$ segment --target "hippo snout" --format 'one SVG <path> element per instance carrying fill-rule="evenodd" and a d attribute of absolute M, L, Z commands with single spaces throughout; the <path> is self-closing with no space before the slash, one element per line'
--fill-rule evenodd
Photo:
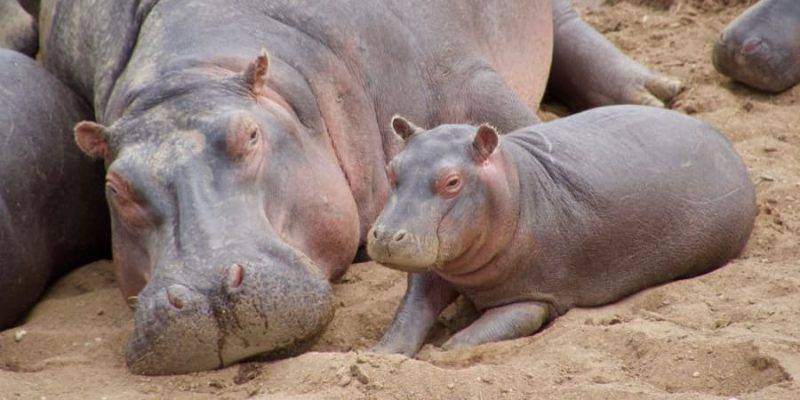
<path fill-rule="evenodd" d="M 126 348 L 126 360 L 130 369 L 136 374 L 153 375 L 178 374 L 219 368 L 253 356 L 293 350 L 308 342 L 323 330 L 334 314 L 330 285 L 306 257 L 297 256 L 265 262 L 233 262 L 195 275 L 183 274 L 180 279 L 155 277 L 140 294 L 135 313 L 135 328 Z"/>
<path fill-rule="evenodd" d="M 421 272 L 430 270 L 436 262 L 437 254 L 437 247 L 432 240 L 428 240 L 403 228 L 393 229 L 383 225 L 376 225 L 371 230 L 368 235 L 367 251 L 371 258 L 375 261 L 392 268 L 408 272 Z"/>

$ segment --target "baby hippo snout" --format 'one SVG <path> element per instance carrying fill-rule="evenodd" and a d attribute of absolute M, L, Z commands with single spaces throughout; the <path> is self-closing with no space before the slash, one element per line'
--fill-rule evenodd
<path fill-rule="evenodd" d="M 393 229 L 383 225 L 376 224 L 369 233 L 367 247 L 368 253 L 373 260 L 389 267 L 408 272 L 421 272 L 429 270 L 436 263 L 437 249 L 435 244 L 403 228 Z"/>

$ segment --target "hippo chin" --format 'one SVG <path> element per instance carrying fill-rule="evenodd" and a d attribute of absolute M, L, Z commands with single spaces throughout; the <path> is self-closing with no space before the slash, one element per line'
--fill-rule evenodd
<path fill-rule="evenodd" d="M 391 190 L 384 165 L 401 147 L 387 122 L 397 112 L 427 124 L 488 121 L 506 131 L 537 123 L 536 110 L 548 83 L 574 107 L 630 102 L 662 105 L 676 95 L 681 85 L 630 60 L 578 17 L 569 0 L 453 0 L 433 2 L 419 0 L 333 1 L 198 0 L 189 2 L 169 0 L 45 0 L 40 7 L 42 63 L 92 103 L 97 120 L 75 126 L 76 142 L 87 155 L 104 160 L 116 275 L 123 296 L 136 305 L 134 333 L 126 351 L 131 370 L 144 374 L 178 373 L 218 367 L 254 355 L 297 346 L 321 331 L 332 316 L 329 281 L 339 278 L 353 261 Z"/>
<path fill-rule="evenodd" d="M 712 57 L 715 68 L 721 73 L 753 88 L 775 93 L 781 92 L 795 86 L 800 80 L 800 2 L 793 0 L 761 0 L 727 26 L 714 46 Z"/>
<path fill-rule="evenodd" d="M 519 130 L 500 137 L 493 126 L 443 125 L 425 132 L 399 116 L 392 121 L 395 131 L 408 143 L 387 167 L 396 187 L 369 237 L 368 251 L 378 263 L 412 272 L 406 293 L 391 325 L 374 350 L 412 355 L 417 352 L 440 311 L 460 294 L 473 302 L 483 315 L 444 344 L 447 349 L 521 337 L 535 333 L 547 322 L 573 308 L 604 305 L 649 287 L 715 270 L 739 254 L 747 242 L 756 217 L 755 191 L 743 162 L 727 140 L 711 126 L 675 112 L 637 105 L 599 108 L 556 121 Z"/>

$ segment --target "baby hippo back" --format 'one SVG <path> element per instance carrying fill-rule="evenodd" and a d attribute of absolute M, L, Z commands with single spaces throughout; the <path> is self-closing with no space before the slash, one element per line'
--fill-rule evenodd
<path fill-rule="evenodd" d="M 532 246 L 514 246 L 537 256 L 532 269 L 517 269 L 518 280 L 512 278 L 503 290 L 534 290 L 538 297 L 550 300 L 560 313 L 573 306 L 590 306 L 608 303 L 639 290 L 676 279 L 701 274 L 719 267 L 740 253 L 751 232 L 756 212 L 754 188 L 742 161 L 727 139 L 708 124 L 672 111 L 638 106 L 617 106 L 595 109 L 550 123 L 535 126 L 507 135 L 504 143 L 516 162 L 520 174 L 523 218 L 530 228 L 526 239 Z"/>

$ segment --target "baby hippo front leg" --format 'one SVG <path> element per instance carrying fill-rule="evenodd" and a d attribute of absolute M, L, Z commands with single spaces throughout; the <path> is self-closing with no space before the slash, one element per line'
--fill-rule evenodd
<path fill-rule="evenodd" d="M 441 311 L 448 305 L 454 301 L 458 294 L 448 283 L 433 273 L 409 273 L 407 290 L 390 326 L 378 344 L 371 351 L 383 353 L 395 353 L 413 356 L 422 346 L 429 331 Z"/>
<path fill-rule="evenodd" d="M 497 307 L 485 311 L 479 319 L 453 336 L 443 345 L 443 349 L 447 350 L 493 342 L 514 339 L 529 336 L 538 331 L 548 320 L 548 308 L 545 304 L 537 302 L 520 302 Z"/>

